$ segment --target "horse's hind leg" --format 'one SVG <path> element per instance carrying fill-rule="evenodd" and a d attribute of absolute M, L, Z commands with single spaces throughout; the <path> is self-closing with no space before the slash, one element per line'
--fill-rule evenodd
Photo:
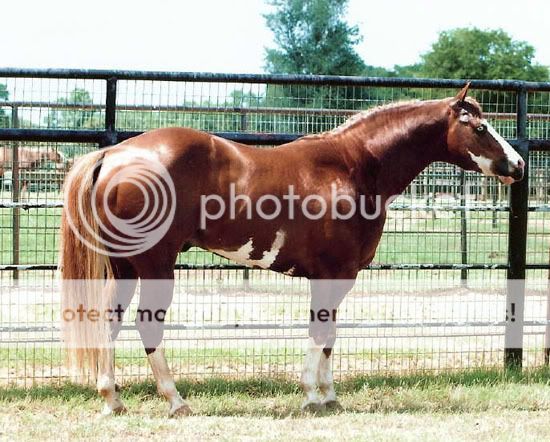
<path fill-rule="evenodd" d="M 166 313 L 172 301 L 174 285 L 173 269 L 160 273 L 154 272 L 154 279 L 148 279 L 142 276 L 141 283 L 140 301 L 137 313 L 136 322 L 153 374 L 156 380 L 158 392 L 168 400 L 170 404 L 169 417 L 190 415 L 191 410 L 187 403 L 183 400 L 176 387 L 174 380 L 167 363 L 164 351 L 161 345 L 164 331 L 164 321 Z"/>
<path fill-rule="evenodd" d="M 110 323 L 112 344 L 110 348 L 104 349 L 101 354 L 98 366 L 97 388 L 99 393 L 105 400 L 105 405 L 102 412 L 103 415 L 121 414 L 126 410 L 120 398 L 118 388 L 115 382 L 114 371 L 114 344 L 117 338 L 122 324 L 123 314 L 129 305 L 134 294 L 137 281 L 135 272 L 129 263 L 122 260 L 112 260 L 114 279 L 108 280 L 104 290 L 104 295 L 111 297 L 110 307 L 111 311 Z"/>

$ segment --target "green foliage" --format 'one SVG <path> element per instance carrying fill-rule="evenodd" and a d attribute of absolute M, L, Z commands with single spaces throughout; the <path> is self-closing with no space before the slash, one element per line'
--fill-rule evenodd
<path fill-rule="evenodd" d="M 0 84 L 0 100 L 4 100 L 4 101 L 8 99 L 9 93 L 8 93 L 6 85 L 2 84 Z"/>
<path fill-rule="evenodd" d="M 94 128 L 101 127 L 100 114 L 98 110 L 90 108 L 93 103 L 90 93 L 84 89 L 76 88 L 66 97 L 58 98 L 57 103 L 71 105 L 81 105 L 64 109 L 50 111 L 47 117 L 47 126 L 51 128 L 89 129 Z"/>
<path fill-rule="evenodd" d="M 533 60 L 535 53 L 533 46 L 523 41 L 514 41 L 504 30 L 481 30 L 477 28 L 459 28 L 441 32 L 437 41 L 433 45 L 431 50 L 422 56 L 422 62 L 418 70 L 413 68 L 410 72 L 414 74 L 421 73 L 424 77 L 447 78 L 493 79 L 511 79 L 537 81 L 544 81 L 549 79 L 549 71 L 546 67 L 536 64 Z"/>
<path fill-rule="evenodd" d="M 9 117 L 6 113 L 4 109 L 0 108 L 0 128 L 5 128 L 9 127 Z M 0 84 L 0 102 L 8 100 L 9 96 L 9 94 L 6 85 L 2 84 Z"/>
<path fill-rule="evenodd" d="M 354 48 L 361 40 L 358 27 L 347 24 L 343 17 L 347 7 L 347 0 L 272 0 L 268 3 L 275 8 L 274 12 L 265 15 L 267 25 L 274 34 L 277 49 L 266 49 L 266 70 L 271 73 L 318 74 L 333 75 L 361 75 L 365 68 L 365 64 Z"/>

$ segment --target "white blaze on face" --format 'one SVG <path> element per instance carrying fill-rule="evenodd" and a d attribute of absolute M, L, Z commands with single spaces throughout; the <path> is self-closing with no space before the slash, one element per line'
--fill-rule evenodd
<path fill-rule="evenodd" d="M 266 269 L 270 268 L 275 261 L 279 253 L 285 242 L 286 235 L 283 230 L 278 230 L 275 235 L 275 238 L 269 250 L 263 252 L 261 259 L 253 260 L 255 259 L 249 259 L 253 251 L 253 238 L 250 238 L 248 242 L 235 251 L 229 251 L 217 249 L 211 249 L 211 251 L 221 256 L 225 257 L 238 263 L 250 266 L 254 266 Z"/>
<path fill-rule="evenodd" d="M 488 134 L 496 140 L 501 147 L 509 163 L 513 167 L 517 167 L 521 160 L 521 157 L 505 139 L 495 130 L 493 126 L 484 119 L 480 122 L 486 125 Z M 478 166 L 482 172 L 484 174 L 488 176 L 495 176 L 496 174 L 491 169 L 493 161 L 490 159 L 481 155 L 476 155 L 471 152 L 469 152 L 472 159 Z M 513 183 L 514 179 L 508 177 L 502 177 L 507 179 L 509 178 Z"/>
<path fill-rule="evenodd" d="M 485 124 L 487 124 L 487 129 L 489 134 L 499 143 L 503 150 L 509 162 L 515 167 L 517 167 L 521 160 L 521 157 L 505 139 L 495 130 L 491 124 L 484 120 Z"/>

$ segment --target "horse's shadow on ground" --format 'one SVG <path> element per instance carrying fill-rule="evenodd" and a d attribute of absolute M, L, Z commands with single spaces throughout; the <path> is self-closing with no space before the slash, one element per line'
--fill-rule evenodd
<path fill-rule="evenodd" d="M 236 379 L 213 378 L 178 381 L 177 386 L 183 397 L 187 398 L 195 416 L 230 416 L 283 418 L 294 417 L 329 416 L 342 413 L 398 413 L 472 411 L 492 406 L 487 399 L 486 403 L 457 399 L 456 391 L 480 388 L 498 390 L 514 384 L 549 384 L 550 370 L 545 368 L 532 371 L 473 371 L 442 374 L 418 374 L 402 376 L 363 376 L 346 379 L 337 384 L 337 389 L 343 408 L 328 409 L 322 408 L 314 412 L 301 410 L 302 395 L 299 384 L 294 380 L 279 378 Z M 0 402 L 28 401 L 28 403 L 52 400 L 82 403 L 93 409 L 100 409 L 101 401 L 93 385 L 83 385 L 71 383 L 36 386 L 28 389 L 19 387 L 0 388 Z M 154 381 L 127 383 L 122 388 L 122 398 L 127 404 L 129 415 L 148 415 L 152 417 L 161 417 L 167 414 L 166 404 L 159 398 Z"/>

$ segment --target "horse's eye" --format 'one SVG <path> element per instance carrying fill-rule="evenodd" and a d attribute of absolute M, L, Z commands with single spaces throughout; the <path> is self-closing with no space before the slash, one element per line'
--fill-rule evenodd
<path fill-rule="evenodd" d="M 477 130 L 478 133 L 482 133 L 486 132 L 487 128 L 486 126 L 482 124 L 482 125 L 477 126 L 476 130 Z"/>

